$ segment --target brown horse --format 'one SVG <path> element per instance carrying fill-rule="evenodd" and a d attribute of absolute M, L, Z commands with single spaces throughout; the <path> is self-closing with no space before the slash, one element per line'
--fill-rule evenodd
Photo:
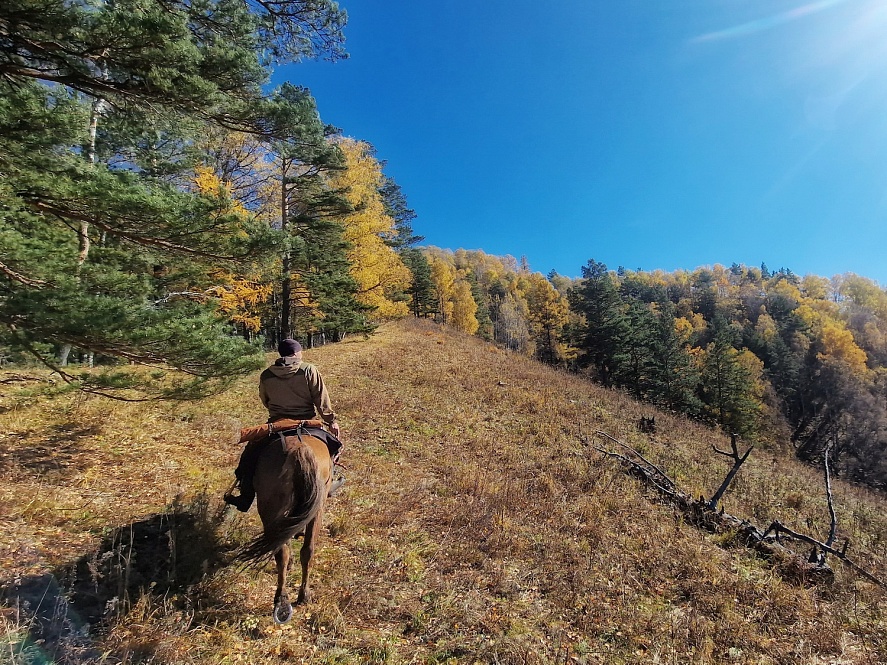
<path fill-rule="evenodd" d="M 273 553 L 277 568 L 277 587 L 274 599 L 274 620 L 283 624 L 293 615 L 286 588 L 286 579 L 291 556 L 290 541 L 299 534 L 304 535 L 300 556 L 302 571 L 302 579 L 296 603 L 301 604 L 310 601 L 309 580 L 309 566 L 315 550 L 332 473 L 332 464 L 327 446 L 323 441 L 299 432 L 287 436 L 275 435 L 260 454 L 254 477 L 258 510 L 264 529 L 263 534 L 244 546 L 238 556 L 239 560 L 256 563 Z"/>

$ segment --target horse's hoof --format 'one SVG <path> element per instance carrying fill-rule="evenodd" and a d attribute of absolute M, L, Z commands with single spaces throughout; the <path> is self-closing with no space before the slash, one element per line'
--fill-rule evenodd
<path fill-rule="evenodd" d="M 300 591 L 295 605 L 303 605 L 311 601 L 311 594 L 306 590 L 304 591 Z"/>
<path fill-rule="evenodd" d="M 272 614 L 275 623 L 279 624 L 283 624 L 287 622 L 291 619 L 293 612 L 292 605 L 286 600 L 281 600 L 276 603 Z"/>

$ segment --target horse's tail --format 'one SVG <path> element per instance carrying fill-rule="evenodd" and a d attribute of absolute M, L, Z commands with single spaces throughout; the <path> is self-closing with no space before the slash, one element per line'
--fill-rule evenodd
<path fill-rule="evenodd" d="M 326 491 L 326 484 L 320 476 L 320 471 L 312 448 L 305 443 L 301 443 L 287 455 L 286 463 L 293 471 L 293 502 L 289 510 L 265 528 L 263 534 L 245 545 L 236 557 L 240 561 L 257 563 L 262 559 L 276 551 L 306 529 L 308 524 L 317 516 L 322 506 Z"/>

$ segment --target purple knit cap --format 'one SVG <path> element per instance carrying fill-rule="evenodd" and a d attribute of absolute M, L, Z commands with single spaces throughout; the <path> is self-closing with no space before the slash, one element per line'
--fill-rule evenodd
<path fill-rule="evenodd" d="M 278 346 L 278 352 L 281 357 L 286 357 L 293 356 L 302 351 L 302 347 L 300 343 L 293 339 L 289 338 L 281 341 Z"/>

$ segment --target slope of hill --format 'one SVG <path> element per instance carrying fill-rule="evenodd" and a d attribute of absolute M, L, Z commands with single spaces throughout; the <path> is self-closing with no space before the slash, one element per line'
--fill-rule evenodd
<path fill-rule="evenodd" d="M 836 582 L 825 588 L 790 582 L 754 553 L 692 527 L 583 439 L 600 430 L 639 449 L 694 496 L 712 494 L 728 466 L 710 448 L 725 446 L 723 435 L 668 414 L 656 413 L 657 434 L 638 433 L 635 422 L 655 412 L 633 400 L 446 328 L 414 320 L 383 326 L 375 335 L 309 351 L 306 358 L 322 367 L 341 418 L 347 446 L 348 484 L 330 506 L 314 572 L 315 600 L 282 627 L 270 621 L 273 575 L 224 565 L 225 554 L 259 530 L 255 511 L 243 516 L 219 506 L 240 449 L 230 441 L 236 426 L 264 420 L 252 376 L 222 396 L 189 404 L 132 404 L 68 395 L 30 397 L 48 378 L 32 371 L 3 376 L 0 426 L 0 565 L 5 592 L 0 628 L 7 641 L 0 662 L 89 661 L 113 663 L 887 663 L 887 594 L 834 561 Z M 755 450 L 724 499 L 728 511 L 765 527 L 773 519 L 822 539 L 830 526 L 821 476 L 778 450 Z M 840 539 L 851 538 L 850 555 L 881 579 L 887 579 L 887 503 L 867 490 L 836 482 L 834 487 Z"/>

